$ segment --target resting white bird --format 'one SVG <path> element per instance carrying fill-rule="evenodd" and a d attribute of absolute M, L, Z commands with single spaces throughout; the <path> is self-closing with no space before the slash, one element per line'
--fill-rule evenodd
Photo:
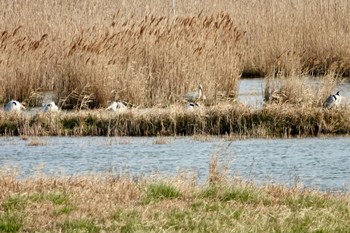
<path fill-rule="evenodd" d="M 25 108 L 21 103 L 16 100 L 12 100 L 10 101 L 6 104 L 4 109 L 6 110 L 4 111 L 21 111 L 22 109 L 26 109 Z"/>
<path fill-rule="evenodd" d="M 43 105 L 43 108 L 44 112 L 58 112 L 58 110 L 59 110 L 57 105 L 52 101 L 53 102 L 48 103 Z"/>
<path fill-rule="evenodd" d="M 340 96 L 339 91 L 337 93 L 333 95 L 333 94 L 329 96 L 323 104 L 323 107 L 326 108 L 331 108 L 335 106 L 335 107 L 339 106 L 341 102 L 342 96 Z"/>
<path fill-rule="evenodd" d="M 126 110 L 127 108 L 127 107 L 123 102 L 117 101 L 118 102 L 114 101 L 110 104 L 110 106 L 106 108 L 106 110 L 110 110 L 115 112 L 117 111 Z"/>
<path fill-rule="evenodd" d="M 187 102 L 186 108 L 189 109 L 194 109 L 199 107 L 201 106 L 197 103 L 193 102 L 189 102 L 188 104 Z"/>
<path fill-rule="evenodd" d="M 204 97 L 203 94 L 202 86 L 203 85 L 199 84 L 197 89 L 196 91 L 190 92 L 184 95 L 184 98 L 189 101 L 194 101 L 199 100 L 199 99 Z"/>

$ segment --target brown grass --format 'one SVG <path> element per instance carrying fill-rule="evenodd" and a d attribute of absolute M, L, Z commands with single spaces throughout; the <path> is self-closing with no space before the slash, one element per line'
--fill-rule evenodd
<path fill-rule="evenodd" d="M 235 91 L 239 74 L 237 67 L 238 61 L 236 48 L 243 34 L 234 24 L 230 16 L 224 12 L 207 16 L 201 14 L 173 19 L 163 16 L 159 17 L 148 15 L 141 22 L 132 18 L 122 21 L 116 20 L 122 16 L 116 15 L 115 21 L 111 19 L 109 24 L 99 25 L 99 31 L 94 27 L 82 29 L 79 33 L 62 41 L 62 45 L 55 45 L 54 39 L 44 34 L 39 41 L 29 40 L 22 27 L 5 33 L 3 45 L 4 49 L 9 55 L 10 60 L 6 65 L 8 74 L 2 79 L 5 92 L 2 99 L 14 98 L 29 102 L 33 93 L 48 90 L 55 91 L 57 99 L 63 107 L 80 109 L 106 106 L 108 100 L 121 99 L 134 104 L 143 106 L 168 105 L 182 100 L 181 96 L 202 82 L 207 98 L 214 100 L 215 94 L 218 90 L 227 92 Z M 48 66 L 53 69 L 41 70 Z M 16 66 L 16 70 L 8 69 Z M 25 66 L 19 66 L 25 61 Z M 31 55 L 37 59 L 30 59 Z M 17 45 L 18 40 L 21 44 Z"/>
<path fill-rule="evenodd" d="M 48 114 L 40 113 L 32 115 L 25 113 L 14 113 L 0 112 L 0 135 L 9 135 L 40 136 L 51 135 L 64 136 L 68 135 L 81 136 L 160 136 L 154 143 L 164 143 L 161 136 L 194 135 L 205 135 L 198 138 L 200 140 L 205 140 L 207 135 L 226 135 L 232 137 L 297 137 L 328 135 L 350 135 L 350 125 L 348 120 L 350 116 L 350 109 L 346 106 L 335 109 L 325 109 L 320 106 L 308 106 L 285 103 L 286 104 L 268 104 L 263 108 L 255 109 L 239 104 L 231 105 L 223 104 L 210 107 L 205 107 L 192 111 L 182 108 L 161 108 L 141 109 L 130 109 L 120 113 L 109 112 L 101 110 L 77 111 L 67 112 L 63 111 L 57 114 Z"/>
<path fill-rule="evenodd" d="M 270 184 L 259 186 L 225 175 L 220 169 L 217 161 L 214 157 L 211 166 L 208 185 L 199 185 L 194 182 L 194 176 L 183 174 L 173 177 L 156 176 L 144 177 L 117 176 L 110 174 L 61 177 L 56 178 L 39 175 L 20 180 L 16 179 L 16 171 L 12 172 L 7 169 L 1 170 L 0 183 L 0 230 L 7 232 L 35 232 L 39 231 L 58 232 L 155 232 L 164 231 L 168 232 L 189 231 L 221 232 L 225 231 L 254 232 L 307 232 L 315 230 L 327 232 L 346 232 L 349 222 L 348 216 L 349 208 L 349 196 L 345 193 L 340 195 L 329 192 L 321 192 L 316 190 L 304 189 L 299 185 L 292 187 Z"/>
<path fill-rule="evenodd" d="M 237 82 L 242 74 L 246 76 L 254 75 L 267 76 L 278 74 L 298 78 L 300 74 L 323 74 L 333 72 L 340 75 L 348 75 L 350 70 L 348 41 L 349 37 L 349 3 L 344 0 L 333 2 L 323 0 L 315 2 L 296 1 L 246 2 L 242 0 L 213 2 L 208 0 L 198 2 L 176 1 L 176 17 L 174 17 L 171 1 L 152 0 L 145 3 L 105 0 L 101 1 L 91 0 L 84 2 L 48 1 L 23 2 L 16 0 L 10 3 L 5 1 L 0 4 L 0 9 L 6 13 L 0 15 L 0 102 L 4 102 L 12 98 L 27 102 L 28 105 L 36 105 L 45 91 L 55 91 L 54 100 L 64 107 L 78 109 L 106 107 L 108 100 L 122 99 L 136 106 L 165 106 L 182 100 L 181 96 L 201 83 L 209 104 L 216 103 L 217 94 L 229 96 L 237 95 Z"/>
<path fill-rule="evenodd" d="M 264 100 L 266 104 L 272 103 L 279 104 L 288 104 L 289 106 L 310 107 L 320 107 L 330 94 L 335 92 L 336 85 L 340 82 L 341 78 L 334 74 L 327 74 L 321 79 L 303 75 L 297 77 L 295 76 L 282 76 L 284 75 L 273 76 L 266 78 L 266 83 L 264 93 Z M 343 104 L 346 105 L 345 101 L 344 99 Z"/>

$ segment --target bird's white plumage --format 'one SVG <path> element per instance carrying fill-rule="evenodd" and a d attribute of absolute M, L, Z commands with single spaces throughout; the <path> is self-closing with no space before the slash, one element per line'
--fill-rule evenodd
<path fill-rule="evenodd" d="M 327 98 L 323 104 L 323 107 L 326 108 L 330 108 L 339 106 L 341 102 L 342 98 L 342 96 L 340 96 L 339 91 L 337 93 L 333 95 L 332 93 L 328 98 Z"/>
<path fill-rule="evenodd" d="M 5 106 L 4 110 L 7 111 L 21 111 L 22 109 L 26 109 L 25 108 L 19 101 L 15 100 L 12 100 L 8 102 Z"/>
<path fill-rule="evenodd" d="M 186 108 L 189 109 L 194 109 L 199 107 L 201 106 L 197 103 L 193 102 L 190 102 L 186 104 Z"/>
<path fill-rule="evenodd" d="M 46 112 L 58 112 L 59 110 L 57 105 L 52 101 L 52 102 L 47 103 L 43 105 L 43 111 Z"/>
<path fill-rule="evenodd" d="M 113 101 L 109 106 L 108 108 L 107 106 L 107 110 L 110 110 L 115 112 L 117 111 L 126 110 L 127 108 L 127 107 L 123 102 L 119 101 Z"/>
<path fill-rule="evenodd" d="M 335 106 L 339 106 L 340 105 L 343 98 L 344 97 L 339 94 L 339 90 L 336 95 L 334 96 L 336 96 L 335 105 Z"/>
<path fill-rule="evenodd" d="M 195 101 L 201 99 L 203 96 L 203 91 L 202 86 L 203 85 L 199 84 L 197 89 L 196 91 L 190 92 L 184 95 L 184 98 L 189 101 Z"/>

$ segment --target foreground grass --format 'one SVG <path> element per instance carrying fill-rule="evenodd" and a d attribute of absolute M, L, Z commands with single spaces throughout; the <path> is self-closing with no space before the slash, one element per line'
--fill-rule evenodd
<path fill-rule="evenodd" d="M 117 178 L 110 175 L 80 176 L 65 178 L 34 177 L 24 180 L 17 180 L 12 174 L 1 174 L 0 179 L 0 232 L 150 232 L 347 232 L 350 224 L 350 212 L 349 197 L 345 195 L 338 195 L 297 188 L 288 188 L 276 185 L 269 185 L 258 187 L 234 179 L 214 180 L 204 186 L 196 185 L 192 178 L 177 177 L 171 178 L 145 178 L 133 179 L 127 176 Z"/>
<path fill-rule="evenodd" d="M 65 112 L 50 114 L 38 113 L 34 115 L 25 112 L 19 113 L 12 113 L 0 112 L 0 135 L 47 136 L 47 135 L 62 136 L 68 135 L 83 136 L 163 136 L 203 134 L 216 135 L 226 135 L 242 137 L 281 137 L 304 136 L 337 135 L 346 135 L 350 133 L 350 110 L 346 107 L 335 109 L 325 109 L 318 107 L 306 107 L 287 104 L 273 104 L 257 109 L 237 104 L 229 105 L 220 105 L 209 107 L 204 107 L 194 111 L 185 109 L 181 107 L 172 108 L 132 109 L 120 113 L 108 112 L 104 110 L 79 111 L 75 112 Z"/>

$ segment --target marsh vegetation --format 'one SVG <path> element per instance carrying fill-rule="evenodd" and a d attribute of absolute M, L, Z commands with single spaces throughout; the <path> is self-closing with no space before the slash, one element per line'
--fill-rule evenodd
<path fill-rule="evenodd" d="M 106 108 L 110 101 L 121 100 L 135 108 L 153 108 L 152 113 L 138 114 L 133 111 L 113 116 L 98 112 L 71 113 L 48 117 L 41 114 L 30 116 L 1 114 L 0 131 L 1 135 L 141 135 L 187 135 L 196 133 L 213 134 L 237 134 L 247 136 L 284 136 L 330 134 L 349 134 L 347 120 L 350 116 L 346 108 L 331 112 L 321 110 L 322 103 L 334 89 L 340 79 L 349 75 L 349 49 L 347 45 L 349 34 L 348 4 L 346 0 L 333 3 L 324 0 L 316 2 L 290 1 L 263 2 L 254 1 L 247 4 L 243 1 L 197 2 L 176 1 L 176 16 L 173 11 L 171 1 L 153 0 L 144 4 L 132 2 L 91 0 L 86 2 L 38 1 L 25 3 L 18 1 L 0 3 L 0 7 L 5 13 L 0 15 L 0 70 L 0 103 L 4 104 L 11 99 L 17 99 L 28 107 L 40 106 L 48 92 L 60 108 L 79 110 Z M 266 104 L 263 110 L 250 109 L 236 103 L 240 77 L 260 76 L 267 79 L 264 94 Z M 181 109 L 175 112 L 176 106 L 183 104 L 184 94 L 195 89 L 201 83 L 206 98 L 201 105 L 209 107 L 195 113 L 187 113 Z M 317 74 L 318 88 L 312 87 L 304 80 Z M 276 77 L 281 81 L 276 84 Z"/>
<path fill-rule="evenodd" d="M 198 2 L 176 1 L 176 16 L 173 12 L 171 1 L 154 0 L 143 3 L 105 0 L 101 1 L 91 0 L 84 2 L 40 1 L 24 3 L 16 0 L 0 2 L 0 10 L 6 13 L 0 15 L 0 70 L 0 102 L 15 99 L 24 102 L 29 106 L 38 105 L 45 91 L 54 91 L 53 100 L 65 108 L 80 109 L 106 107 L 108 101 L 121 100 L 143 107 L 168 106 L 181 100 L 181 96 L 201 84 L 208 100 L 206 104 L 212 105 L 221 100 L 232 101 L 237 95 L 237 81 L 243 76 L 273 77 L 278 76 L 291 77 L 291 85 L 298 83 L 298 79 L 304 75 L 319 75 L 330 74 L 336 77 L 349 75 L 349 20 L 348 16 L 349 4 L 344 0 L 333 2 L 324 0 L 315 2 L 293 1 L 252 1 L 248 4 L 244 1 L 204 1 Z"/>
<path fill-rule="evenodd" d="M 268 232 L 272 231 L 291 232 L 306 232 L 311 231 L 334 232 L 347 231 L 349 223 L 349 199 L 348 195 L 304 189 L 300 186 L 288 187 L 272 184 L 259 186 L 236 179 L 227 175 L 224 168 L 217 162 L 217 157 L 213 156 L 209 166 L 209 177 L 206 185 L 199 185 L 194 182 L 193 177 L 183 174 L 172 177 L 153 176 L 145 177 L 131 177 L 127 174 L 118 176 L 105 174 L 101 175 L 90 175 L 53 178 L 39 175 L 26 179 L 18 180 L 15 173 L 8 170 L 2 170 L 0 178 L 0 232 L 64 231 L 69 232 L 99 232 L 103 231 L 130 232 L 155 232 L 162 231 L 171 232 L 186 231 L 197 232 L 201 231 L 210 232 L 235 231 Z"/>
<path fill-rule="evenodd" d="M 105 0 L 73 1 L 0 1 L 0 105 L 14 98 L 29 107 L 41 106 L 47 92 L 52 93 L 52 98 L 62 109 L 74 110 L 51 114 L 41 113 L 33 114 L 0 112 L 0 135 L 42 136 L 49 135 L 160 136 L 155 145 L 168 143 L 160 137 L 170 135 L 226 135 L 234 137 L 278 137 L 350 134 L 349 109 L 346 105 L 336 109 L 322 109 L 322 103 L 334 89 L 338 81 L 350 76 L 349 45 L 350 6 L 347 0 L 332 1 L 243 1 L 191 1 L 177 0 L 175 14 L 170 1 L 151 0 L 146 2 Z M 193 177 L 180 176 L 171 178 L 139 177 L 105 175 L 64 177 L 56 178 L 41 176 L 18 180 L 15 173 L 0 171 L 0 232 L 64 231 L 69 232 L 90 232 L 113 231 L 123 232 L 192 231 L 223 232 L 227 231 L 296 232 L 310 231 L 337 232 L 347 231 L 349 223 L 349 196 L 276 185 L 257 186 L 227 176 L 221 172 L 214 159 L 209 166 L 210 170 L 207 185 L 200 186 L 193 182 Z M 258 109 L 237 103 L 238 83 L 241 77 L 265 77 L 267 84 L 264 93 L 265 105 Z M 201 105 L 205 107 L 189 111 L 181 107 L 184 94 L 195 89 L 201 83 L 206 98 Z M 112 113 L 99 109 L 107 107 L 109 101 L 123 100 L 133 108 L 121 113 Z M 311 75 L 319 84 L 316 88 L 309 85 L 307 80 Z M 38 140 L 30 140 L 28 146 L 45 146 Z"/>
<path fill-rule="evenodd" d="M 151 111 L 141 113 L 137 110 L 128 110 L 121 113 L 111 113 L 100 110 L 58 113 L 54 114 L 38 113 L 32 116 L 24 113 L 14 113 L 0 112 L 0 134 L 11 136 L 21 135 L 30 136 L 105 136 L 182 136 L 199 134 L 204 135 L 225 135 L 235 137 L 295 137 L 329 135 L 345 135 L 350 134 L 349 109 L 345 108 L 328 110 L 321 107 L 299 107 L 289 104 L 272 104 L 260 109 L 252 109 L 246 106 L 238 105 L 218 105 L 201 109 L 187 110 L 183 108 L 167 109 L 160 109 L 152 108 Z"/>

